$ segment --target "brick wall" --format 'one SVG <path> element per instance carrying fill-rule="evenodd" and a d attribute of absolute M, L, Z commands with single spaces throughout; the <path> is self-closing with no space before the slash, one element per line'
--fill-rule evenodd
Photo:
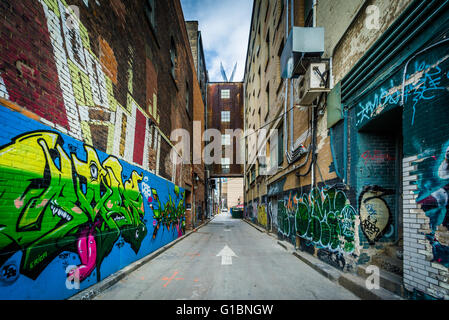
<path fill-rule="evenodd" d="M 64 286 L 67 275 L 60 264 L 69 258 L 86 272 L 80 287 L 85 288 L 131 262 L 153 251 L 184 232 L 185 190 L 193 190 L 191 165 L 173 164 L 171 131 L 182 128 L 192 135 L 194 111 L 204 108 L 198 86 L 194 63 L 179 1 L 157 1 L 153 17 L 147 15 L 146 2 L 117 0 L 107 1 L 24 0 L 20 1 L 1 1 L 0 6 L 0 100 L 2 117 L 1 148 L 10 151 L 2 153 L 0 164 L 4 172 L 22 167 L 24 174 L 18 174 L 13 190 L 8 182 L 0 178 L 0 216 L 6 219 L 2 224 L 7 226 L 0 235 L 1 268 L 6 268 L 8 277 L 0 279 L 19 288 L 32 279 L 34 289 L 26 293 L 19 289 L 14 292 L 19 297 L 33 298 L 44 282 L 50 298 L 63 298 L 75 293 Z M 25 194 L 45 189 L 58 170 L 66 173 L 68 181 L 58 187 L 66 191 L 78 188 L 77 200 L 60 197 L 57 203 L 44 195 L 36 209 Z M 84 258 L 76 249 L 76 243 L 85 241 L 94 236 L 98 258 Z M 53 171 L 39 171 L 38 165 L 30 168 L 26 159 L 42 158 L 45 153 L 44 141 L 50 148 L 46 159 Z M 24 215 L 28 217 L 24 221 L 24 235 L 12 236 L 7 231 Z M 49 226 L 58 217 L 66 220 L 71 218 L 69 233 L 62 232 L 59 226 Z M 162 211 L 172 205 L 173 223 L 166 227 L 161 220 Z M 57 247 L 59 251 L 35 251 L 35 247 L 49 248 L 63 239 L 68 246 Z M 25 144 L 27 152 L 22 159 L 7 159 L 7 154 L 20 154 Z M 74 180 L 65 171 L 69 162 L 74 166 Z M 59 280 L 48 281 L 46 273 L 57 272 Z M 27 251 L 22 259 L 15 254 L 19 245 Z M 139 241 L 133 240 L 130 230 L 141 231 Z M 99 230 L 110 230 L 117 236 L 110 239 Z M 103 216 L 104 212 L 114 210 L 116 204 L 121 208 L 117 213 Z M 55 232 L 54 236 L 42 237 L 43 229 Z M 26 135 L 32 132 L 41 137 L 36 142 Z M 96 164 L 86 169 L 85 161 L 92 160 Z M 27 175 L 37 176 L 30 187 Z M 183 155 L 187 163 L 191 162 L 191 152 Z M 194 170 L 204 179 L 201 166 Z M 170 235 L 161 236 L 163 229 L 169 230 Z M 63 204 L 67 202 L 75 204 L 70 209 Z M 174 202 L 167 204 L 169 192 Z M 133 228 L 123 229 L 127 221 Z M 201 191 L 197 201 L 204 201 Z M 5 297 L 5 290 L 0 289 L 0 296 Z M 102 175 L 104 181 L 92 177 Z M 172 73 L 172 56 L 175 63 Z M 25 237 L 28 242 L 19 244 Z M 112 196 L 105 191 L 112 189 Z M 88 202 L 80 201 L 87 196 Z M 13 207 L 17 215 L 11 214 Z"/>

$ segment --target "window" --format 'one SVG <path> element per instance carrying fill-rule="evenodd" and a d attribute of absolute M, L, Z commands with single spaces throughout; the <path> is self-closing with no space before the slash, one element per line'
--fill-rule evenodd
<path fill-rule="evenodd" d="M 277 170 L 278 160 L 277 162 L 278 150 L 278 137 L 272 137 L 270 140 L 270 153 L 269 151 L 270 157 L 270 161 L 269 159 L 270 166 L 269 168 L 270 172 L 276 172 Z"/>
<path fill-rule="evenodd" d="M 147 0 L 145 3 L 145 9 L 144 7 L 145 13 L 150 24 L 150 25 L 155 32 L 156 28 L 155 9 L 155 0 Z"/>
<path fill-rule="evenodd" d="M 223 135 L 222 136 L 222 145 L 226 145 L 227 146 L 231 145 L 231 141 L 230 136 L 229 134 L 225 134 Z"/>
<path fill-rule="evenodd" d="M 266 118 L 269 114 L 270 110 L 270 87 L 268 82 L 266 89 L 266 99 L 267 103 Z"/>
<path fill-rule="evenodd" d="M 229 99 L 230 97 L 230 90 L 228 89 L 224 89 L 220 91 L 221 95 L 221 99 Z"/>
<path fill-rule="evenodd" d="M 221 121 L 224 122 L 230 122 L 230 111 L 222 111 L 221 114 Z"/>
<path fill-rule="evenodd" d="M 279 134 L 278 135 L 278 166 L 282 166 L 284 159 L 284 152 L 283 129 L 281 125 L 278 129 Z"/>
<path fill-rule="evenodd" d="M 176 79 L 176 65 L 177 59 L 176 46 L 173 37 L 171 39 L 170 55 L 171 69 L 171 74 L 174 79 Z"/>

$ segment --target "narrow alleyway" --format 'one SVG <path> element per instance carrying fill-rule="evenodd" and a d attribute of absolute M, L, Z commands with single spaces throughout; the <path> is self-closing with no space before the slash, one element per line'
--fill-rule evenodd
<path fill-rule="evenodd" d="M 170 299 L 189 300 L 245 300 L 289 300 L 302 299 L 306 300 L 335 299 L 358 299 L 355 295 L 324 277 L 280 247 L 274 238 L 260 232 L 241 220 L 233 220 L 229 214 L 222 214 L 217 216 L 207 225 L 163 253 L 96 297 L 97 300 L 137 299 L 160 300 Z"/>

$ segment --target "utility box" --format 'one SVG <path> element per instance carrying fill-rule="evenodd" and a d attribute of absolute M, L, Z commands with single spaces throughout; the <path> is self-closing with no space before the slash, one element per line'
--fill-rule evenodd
<path fill-rule="evenodd" d="M 281 56 L 281 68 L 282 72 L 281 76 L 285 79 L 296 78 L 305 73 L 308 67 L 308 64 L 315 59 L 320 58 L 324 52 L 324 28 L 320 27 L 313 28 L 311 27 L 293 27 L 291 30 Z"/>

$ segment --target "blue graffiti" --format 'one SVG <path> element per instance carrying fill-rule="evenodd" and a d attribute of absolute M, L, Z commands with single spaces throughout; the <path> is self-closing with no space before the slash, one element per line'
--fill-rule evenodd
<path fill-rule="evenodd" d="M 441 85 L 442 75 L 443 74 L 442 69 L 438 66 L 433 67 L 423 62 L 418 65 L 414 74 L 422 72 L 421 77 L 416 81 L 405 86 L 403 94 L 404 96 L 404 102 L 406 102 L 408 98 L 411 98 L 413 103 L 413 112 L 411 124 L 414 125 L 417 104 L 422 101 L 428 101 L 434 99 L 437 91 L 445 90 L 446 88 Z M 379 93 L 374 94 L 372 99 L 364 104 L 360 103 L 358 104 L 359 110 L 357 113 L 357 120 L 356 125 L 360 125 L 364 120 L 368 120 L 380 113 L 389 105 L 398 105 L 402 95 L 402 91 L 397 89 L 393 92 L 390 91 L 396 87 L 391 80 L 389 89 L 381 88 Z M 413 75 L 407 75 L 406 79 L 408 80 Z M 449 72 L 445 75 L 449 78 Z"/>
<path fill-rule="evenodd" d="M 433 70 L 436 70 L 433 72 L 425 72 L 421 78 L 415 84 L 407 86 L 404 95 L 406 100 L 410 92 L 413 98 L 413 107 L 412 126 L 415 120 L 416 107 L 418 103 L 423 100 L 431 100 L 435 98 L 435 90 L 445 90 L 446 87 L 440 86 L 441 82 L 441 75 L 442 71 L 440 67 L 436 66 Z M 423 62 L 419 66 L 417 71 L 420 72 L 431 69 L 431 67 Z"/>
<path fill-rule="evenodd" d="M 418 180 L 418 196 L 416 200 L 429 219 L 430 233 L 425 235 L 432 247 L 433 256 L 433 260 L 448 267 L 449 265 L 449 247 L 442 244 L 438 241 L 436 234 L 439 226 L 449 227 L 449 218 L 447 213 L 449 205 L 449 142 L 441 150 L 441 154 L 438 159 L 435 155 L 423 159 L 417 164 Z"/>

